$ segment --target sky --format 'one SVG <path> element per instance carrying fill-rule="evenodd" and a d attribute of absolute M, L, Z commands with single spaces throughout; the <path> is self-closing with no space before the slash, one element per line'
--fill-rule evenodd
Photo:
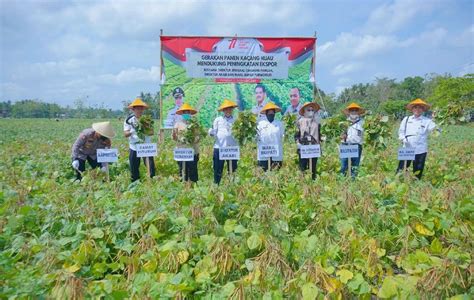
<path fill-rule="evenodd" d="M 474 0 L 394 0 L 390 1 L 360 0 L 345 1 L 271 0 L 238 0 L 166 1 L 134 0 L 96 1 L 0 0 L 0 101 L 31 99 L 73 106 L 76 99 L 81 99 L 87 105 L 120 109 L 123 101 L 130 101 L 142 92 L 156 93 L 159 89 L 160 28 L 165 35 L 232 36 L 313 36 L 317 32 L 316 77 L 318 86 L 327 93 L 338 93 L 353 84 L 373 82 L 376 78 L 385 77 L 401 80 L 409 76 L 424 76 L 431 73 L 459 75 L 474 73 Z"/>

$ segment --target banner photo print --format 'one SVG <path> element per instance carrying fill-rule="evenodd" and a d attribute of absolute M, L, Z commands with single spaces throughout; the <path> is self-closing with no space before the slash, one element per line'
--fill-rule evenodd
<path fill-rule="evenodd" d="M 172 128 L 180 118 L 175 111 L 185 102 L 198 109 L 198 116 L 200 123 L 207 127 L 211 127 L 214 119 L 218 114 L 217 109 L 222 101 L 226 98 L 237 102 L 239 110 L 254 109 L 264 103 L 272 101 L 283 109 L 283 113 L 288 109 L 294 112 L 299 105 L 313 99 L 313 84 L 314 80 L 313 67 L 314 53 L 316 38 L 255 38 L 223 37 L 191 37 L 161 36 L 162 62 L 161 86 L 162 96 L 162 124 L 163 128 Z"/>

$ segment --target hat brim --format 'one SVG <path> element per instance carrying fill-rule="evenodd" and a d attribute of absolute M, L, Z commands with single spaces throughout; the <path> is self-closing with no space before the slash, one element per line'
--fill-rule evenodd
<path fill-rule="evenodd" d="M 128 108 L 131 109 L 135 107 L 143 107 L 147 109 L 149 108 L 149 106 L 145 104 L 146 105 L 129 105 Z"/>
<path fill-rule="evenodd" d="M 191 109 L 183 109 L 185 110 L 180 110 L 176 111 L 176 114 L 181 115 L 182 115 L 184 111 L 190 111 L 190 114 L 193 115 L 197 113 L 197 110 Z"/>
<path fill-rule="evenodd" d="M 235 105 L 228 105 L 230 106 L 226 106 L 218 108 L 218 111 L 223 111 L 224 109 L 231 108 L 236 108 L 239 106 Z"/>
<path fill-rule="evenodd" d="M 406 109 L 411 111 L 414 108 L 412 107 L 418 105 L 423 107 L 425 111 L 431 108 L 431 105 L 427 104 L 419 103 L 411 103 L 406 106 Z"/>
<path fill-rule="evenodd" d="M 111 131 L 112 132 L 107 132 L 103 130 L 101 129 L 103 128 L 98 127 L 97 124 L 92 124 L 92 128 L 98 133 L 102 136 L 104 136 L 110 139 L 114 138 L 115 136 L 115 132 Z"/>
<path fill-rule="evenodd" d="M 277 112 L 281 112 L 281 109 L 278 107 L 270 107 L 272 108 L 263 109 L 262 108 L 261 113 L 265 113 L 269 110 L 275 110 L 275 114 Z"/>
<path fill-rule="evenodd" d="M 343 111 L 343 112 L 345 115 L 349 115 L 350 113 L 350 109 L 357 109 L 360 115 L 363 115 L 366 111 L 365 109 L 361 108 L 345 108 Z"/>
<path fill-rule="evenodd" d="M 320 108 L 319 104 L 318 104 L 314 102 L 310 102 L 312 103 L 308 103 L 304 105 L 300 108 L 299 113 L 302 116 L 304 116 L 304 111 L 306 107 L 310 107 L 310 106 L 314 108 L 315 112 L 316 111 L 320 110 Z"/>

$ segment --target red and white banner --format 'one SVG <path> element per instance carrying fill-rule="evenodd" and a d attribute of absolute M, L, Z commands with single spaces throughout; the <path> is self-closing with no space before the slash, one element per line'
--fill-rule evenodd
<path fill-rule="evenodd" d="M 316 38 L 264 38 L 212 37 L 185 37 L 161 36 L 163 56 L 174 63 L 185 68 L 187 78 L 208 78 L 213 79 L 217 82 L 254 82 L 264 79 L 287 79 L 289 67 L 295 66 L 313 55 L 315 47 Z M 163 72 L 162 83 L 164 83 L 164 72 Z"/>

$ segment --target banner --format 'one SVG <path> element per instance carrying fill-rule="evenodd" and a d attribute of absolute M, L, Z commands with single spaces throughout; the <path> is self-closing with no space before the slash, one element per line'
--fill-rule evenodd
<path fill-rule="evenodd" d="M 197 109 L 199 121 L 206 127 L 210 127 L 214 119 L 218 114 L 217 109 L 221 102 L 226 98 L 237 102 L 239 110 L 250 110 L 259 103 L 265 103 L 271 101 L 282 108 L 284 113 L 287 107 L 313 100 L 313 85 L 314 79 L 313 68 L 314 51 L 316 43 L 316 38 L 281 38 L 215 37 L 195 37 L 161 36 L 161 72 L 162 124 L 163 128 L 172 128 L 177 121 L 181 120 L 181 116 L 176 115 L 176 110 L 185 102 Z M 289 94 L 298 94 L 292 98 Z"/>

